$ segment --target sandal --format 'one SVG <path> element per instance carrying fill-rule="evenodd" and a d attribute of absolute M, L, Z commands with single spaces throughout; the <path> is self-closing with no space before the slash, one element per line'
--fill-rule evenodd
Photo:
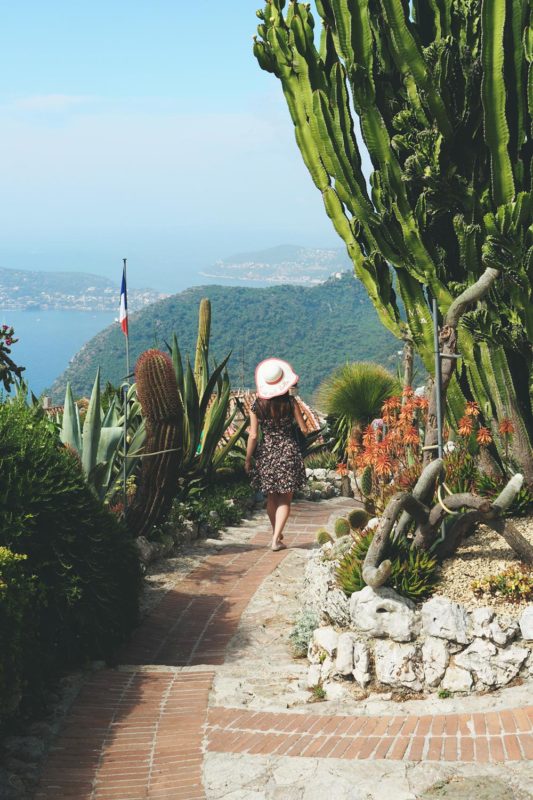
<path fill-rule="evenodd" d="M 285 549 L 287 549 L 286 545 L 284 544 L 281 541 L 276 545 L 271 548 L 273 552 L 276 552 Z"/>

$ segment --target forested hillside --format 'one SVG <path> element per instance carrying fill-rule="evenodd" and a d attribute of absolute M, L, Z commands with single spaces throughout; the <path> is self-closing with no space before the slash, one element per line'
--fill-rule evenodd
<path fill-rule="evenodd" d="M 191 288 L 152 305 L 130 316 L 130 348 L 132 365 L 143 350 L 154 346 L 165 349 L 165 344 L 176 331 L 182 352 L 193 354 L 196 338 L 198 306 L 201 297 L 208 297 L 212 304 L 211 356 L 219 361 L 231 350 L 229 369 L 233 385 L 253 387 L 254 365 L 263 358 L 274 355 L 288 359 L 301 376 L 300 389 L 304 397 L 310 399 L 322 379 L 338 365 L 348 360 L 372 360 L 394 369 L 401 344 L 381 325 L 364 289 L 351 273 L 345 271 L 317 286 L 303 287 L 288 285 L 265 288 L 224 287 L 213 285 Z M 50 393 L 57 401 L 62 398 L 67 379 L 71 382 L 75 395 L 86 395 L 90 390 L 96 370 L 100 364 L 103 381 L 119 384 L 125 375 L 124 337 L 117 323 L 103 331 L 86 344 L 55 383 Z"/>

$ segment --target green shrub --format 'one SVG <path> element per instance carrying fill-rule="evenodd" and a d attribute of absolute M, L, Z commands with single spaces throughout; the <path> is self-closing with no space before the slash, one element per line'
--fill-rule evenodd
<path fill-rule="evenodd" d="M 11 552 L 8 548 L 0 546 L 0 640 L 1 644 L 0 657 L 0 724 L 14 711 L 19 704 L 28 674 L 27 665 L 29 661 L 30 645 L 36 634 L 36 629 L 33 611 L 36 593 L 36 580 L 25 570 L 27 556 Z"/>
<path fill-rule="evenodd" d="M 433 591 L 437 578 L 437 561 L 424 551 L 412 549 L 407 539 L 389 541 L 385 557 L 391 560 L 392 564 L 391 574 L 385 585 L 391 587 L 401 595 L 416 602 L 429 596 Z M 362 567 L 367 552 L 374 535 L 374 531 L 363 531 L 356 539 L 350 551 L 341 558 L 336 572 L 337 584 L 348 596 L 364 588 L 365 584 L 362 575 Z"/>
<path fill-rule="evenodd" d="M 126 530 L 102 505 L 86 484 L 77 457 L 60 444 L 55 427 L 18 401 L 12 404 L 0 404 L 0 543 L 15 553 L 27 556 L 25 564 L 28 575 L 35 575 L 38 594 L 34 609 L 37 633 L 33 640 L 29 657 L 45 676 L 53 676 L 61 665 L 78 663 L 87 658 L 109 658 L 113 650 L 127 635 L 137 620 L 140 573 L 136 550 Z"/>
<path fill-rule="evenodd" d="M 243 479 L 240 474 L 232 479 L 205 487 L 199 490 L 184 501 L 175 500 L 165 528 L 175 528 L 180 526 L 185 519 L 207 524 L 214 530 L 219 530 L 228 526 L 238 525 L 243 518 L 249 511 L 253 502 L 255 492 L 248 479 Z"/>

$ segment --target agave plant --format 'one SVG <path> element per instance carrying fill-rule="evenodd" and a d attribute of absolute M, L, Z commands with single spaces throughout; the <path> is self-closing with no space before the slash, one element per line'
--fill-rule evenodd
<path fill-rule="evenodd" d="M 326 211 L 342 240 L 383 324 L 399 337 L 412 340 L 427 369 L 433 373 L 432 300 L 436 301 L 443 329 L 452 328 L 462 360 L 448 383 L 449 421 L 455 425 L 468 399 L 476 399 L 502 461 L 506 448 L 497 424 L 510 417 L 516 433 L 509 453 L 533 486 L 533 416 L 530 390 L 533 372 L 533 325 L 532 284 L 533 242 L 532 147 L 533 11 L 529 0 L 349 0 L 315 0 L 322 32 L 315 34 L 315 19 L 308 4 L 270 0 L 257 14 L 260 20 L 253 50 L 261 67 L 278 77 L 288 105 L 301 155 L 324 201 Z M 373 169 L 368 182 L 362 169 L 362 158 L 368 154 Z M 449 315 L 459 297 L 462 303 L 450 326 Z M 401 321 L 398 293 L 407 311 L 407 321 Z"/>
<path fill-rule="evenodd" d="M 188 357 L 184 363 L 175 333 L 170 348 L 180 399 L 184 413 L 180 440 L 183 447 L 180 474 L 181 484 L 185 486 L 195 481 L 208 482 L 222 465 L 229 454 L 235 447 L 248 425 L 248 418 L 244 420 L 228 437 L 224 438 L 226 431 L 231 430 L 239 408 L 229 412 L 231 388 L 226 366 L 229 359 L 229 355 L 210 372 L 207 360 L 207 339 L 197 355 L 196 362 L 199 366 L 197 374 L 201 378 L 197 381 Z"/>
<path fill-rule="evenodd" d="M 124 436 L 124 408 L 120 407 L 118 398 L 113 398 L 106 413 L 102 409 L 100 385 L 100 371 L 98 368 L 87 409 L 82 422 L 69 382 L 66 388 L 63 415 L 57 420 L 60 425 L 60 440 L 79 455 L 82 467 L 89 484 L 101 500 L 110 500 L 123 482 Z M 140 413 L 140 406 L 136 397 L 136 389 L 134 385 L 129 387 L 127 395 L 128 427 L 127 433 L 128 447 L 126 473 L 126 479 L 132 475 L 138 463 L 144 440 L 144 425 Z"/>

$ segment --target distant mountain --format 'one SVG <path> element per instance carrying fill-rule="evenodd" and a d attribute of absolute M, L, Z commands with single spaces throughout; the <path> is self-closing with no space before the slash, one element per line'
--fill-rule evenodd
<path fill-rule="evenodd" d="M 211 268 L 200 273 L 206 277 L 233 282 L 251 282 L 262 285 L 281 284 L 291 284 L 314 285 L 324 281 L 334 272 L 350 269 L 351 265 L 344 248 L 306 248 L 294 245 L 281 245 L 269 249 L 239 254 L 216 262 Z"/>
<path fill-rule="evenodd" d="M 58 309 L 86 311 L 96 311 L 117 310 L 119 302 L 119 284 L 105 277 L 88 273 L 17 270 L 0 268 L 0 307 L 12 309 Z M 151 303 L 169 296 L 150 289 L 139 289 L 129 288 L 128 295 L 129 307 L 133 310 L 137 310 Z"/>
<path fill-rule="evenodd" d="M 156 303 L 130 316 L 130 345 L 132 366 L 141 352 L 154 346 L 163 349 L 176 331 L 182 352 L 194 356 L 199 301 L 207 296 L 212 302 L 212 330 L 210 356 L 219 361 L 232 350 L 229 369 L 233 386 L 253 387 L 255 365 L 264 358 L 275 354 L 289 360 L 301 377 L 300 386 L 303 396 L 310 399 L 321 381 L 337 366 L 347 361 L 372 360 L 395 370 L 400 343 L 381 324 L 363 286 L 347 271 L 316 286 L 308 287 L 288 285 L 263 288 L 208 286 L 194 287 Z M 57 400 L 62 400 L 67 380 L 71 382 L 75 396 L 88 395 L 99 364 L 103 381 L 119 384 L 125 373 L 124 336 L 116 323 L 92 338 L 77 354 L 66 371 L 57 379 L 49 393 Z"/>

